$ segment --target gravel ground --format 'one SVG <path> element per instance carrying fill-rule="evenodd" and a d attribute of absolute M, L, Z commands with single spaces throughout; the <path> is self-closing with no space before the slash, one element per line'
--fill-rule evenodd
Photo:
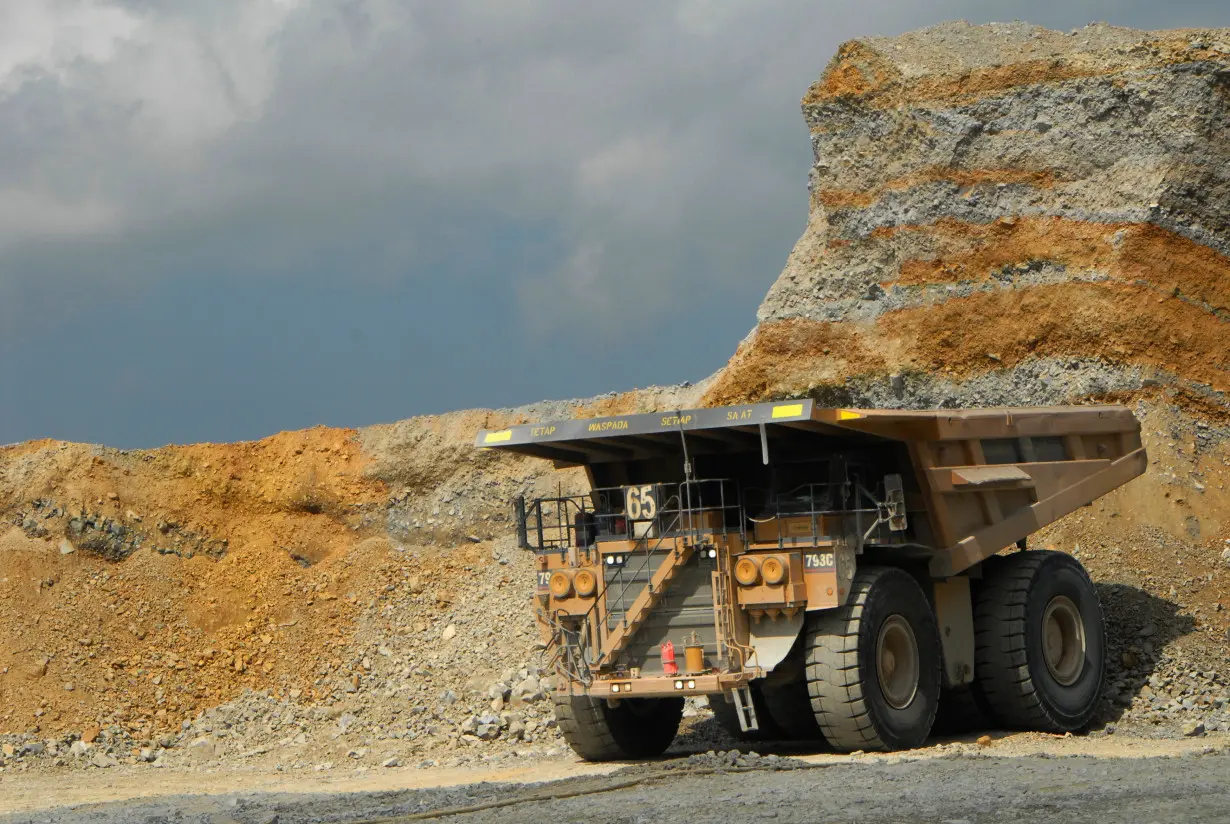
<path fill-rule="evenodd" d="M 461 822 L 645 822 L 677 819 L 696 823 L 745 821 L 976 822 L 1002 821 L 1006 815 L 1029 817 L 1033 822 L 1123 822 L 1224 821 L 1230 818 L 1230 756 L 1225 749 L 1196 750 L 1177 757 L 1105 758 L 1082 754 L 997 757 L 961 747 L 940 756 L 832 763 L 786 757 L 709 753 L 676 760 L 628 767 L 606 776 L 589 776 L 544 784 L 472 784 L 458 787 L 354 793 L 239 793 L 199 796 L 170 796 L 153 800 L 67 808 L 0 818 L 6 824 L 81 822 L 116 824 L 123 822 L 238 822 L 242 824 L 292 824 L 322 821 L 352 822 L 440 819 Z M 481 808 L 458 814 L 457 808 Z"/>

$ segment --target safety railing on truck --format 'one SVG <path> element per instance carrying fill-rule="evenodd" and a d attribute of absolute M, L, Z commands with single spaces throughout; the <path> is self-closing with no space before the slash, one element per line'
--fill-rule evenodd
<path fill-rule="evenodd" d="M 639 581 L 639 575 L 646 574 L 649 579 L 640 589 L 648 590 L 650 602 L 656 600 L 653 590 L 652 577 L 653 573 L 652 558 L 669 536 L 660 534 L 651 541 L 649 536 L 642 537 L 637 544 L 637 551 L 629 553 L 622 569 L 635 560 L 640 566 L 626 579 L 622 575 L 612 580 L 603 575 L 599 577 L 601 585 L 590 608 L 580 616 L 550 614 L 551 637 L 547 647 L 551 666 L 571 683 L 580 683 L 587 686 L 592 682 L 592 668 L 607 663 L 623 646 L 622 641 L 618 647 L 603 645 L 614 635 L 626 640 L 635 631 L 642 616 L 631 616 L 625 611 L 617 619 L 607 607 L 612 602 L 625 603 L 633 581 Z M 669 526 L 676 526 L 679 518 L 677 513 Z"/>
<path fill-rule="evenodd" d="M 595 541 L 624 540 L 633 541 L 664 536 L 745 533 L 738 483 L 728 479 L 705 479 L 679 482 L 622 486 L 596 489 L 585 495 L 542 498 L 529 501 L 519 497 L 515 504 L 519 543 L 522 547 L 538 551 L 563 551 L 573 547 L 590 547 Z"/>
<path fill-rule="evenodd" d="M 550 616 L 552 638 L 548 645 L 554 666 L 571 680 L 588 684 L 588 668 L 605 664 L 625 646 L 672 577 L 681 558 L 661 556 L 671 551 L 689 556 L 708 536 L 735 532 L 745 537 L 738 485 L 727 479 L 704 480 L 598 489 L 589 495 L 539 499 L 527 505 L 519 501 L 517 516 L 522 545 L 540 552 L 592 547 L 595 541 L 628 541 L 634 546 L 623 554 L 616 576 L 600 575 L 601 587 L 591 608 L 582 616 Z M 639 603 L 639 608 L 622 610 L 618 615 L 608 607 L 614 604 L 628 605 Z M 668 566 L 655 569 L 655 556 Z M 660 580 L 655 590 L 655 574 Z"/>
<path fill-rule="evenodd" d="M 748 520 L 752 525 L 752 543 L 759 545 L 776 543 L 778 548 L 816 540 L 854 535 L 859 549 L 865 544 L 884 537 L 883 530 L 900 531 L 906 529 L 906 511 L 900 475 L 888 475 L 877 495 L 862 484 L 857 477 L 845 482 L 802 484 L 783 493 L 774 493 L 766 489 L 750 488 L 745 492 L 744 505 Z"/>

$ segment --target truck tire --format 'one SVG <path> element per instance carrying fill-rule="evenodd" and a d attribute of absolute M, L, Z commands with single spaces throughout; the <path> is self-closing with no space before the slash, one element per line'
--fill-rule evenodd
<path fill-rule="evenodd" d="M 925 593 L 913 577 L 899 568 L 873 567 L 857 572 L 845 607 L 809 614 L 805 644 L 808 686 L 813 710 L 825 739 L 837 751 L 906 749 L 920 746 L 930 733 L 937 710 L 941 680 L 941 653 L 936 619 Z"/>
<path fill-rule="evenodd" d="M 1097 592 L 1081 563 L 1063 553 L 1048 551 L 1028 551 L 1005 557 L 984 582 L 975 600 L 976 678 L 980 692 L 998 721 L 1007 727 L 1058 733 L 1076 731 L 1090 722 L 1102 691 L 1105 669 L 1105 629 Z"/>
<path fill-rule="evenodd" d="M 763 690 L 764 703 L 773 723 L 780 731 L 779 739 L 802 741 L 822 741 L 823 736 L 811 704 L 809 689 L 805 677 L 800 677 L 788 682 L 766 684 Z"/>
<path fill-rule="evenodd" d="M 575 752 L 587 761 L 604 761 L 651 758 L 662 754 L 674 739 L 681 721 L 684 704 L 683 697 L 624 699 L 612 706 L 607 700 L 583 695 L 571 695 L 559 690 L 552 696 L 556 719 L 566 741 Z"/>
<path fill-rule="evenodd" d="M 775 722 L 767 705 L 759 682 L 750 684 L 750 690 L 759 728 L 754 731 L 743 731 L 740 727 L 737 711 L 733 703 L 720 694 L 708 696 L 709 705 L 718 724 L 730 737 L 746 741 L 782 740 L 787 737 Z"/>

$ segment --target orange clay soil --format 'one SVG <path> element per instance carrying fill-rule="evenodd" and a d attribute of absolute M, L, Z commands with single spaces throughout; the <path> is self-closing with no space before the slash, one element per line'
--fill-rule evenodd
<path fill-rule="evenodd" d="M 391 483 L 401 495 L 432 495 L 440 487 L 463 485 L 480 465 L 488 482 L 497 474 L 526 480 L 550 470 L 549 464 L 519 458 L 499 463 L 472 450 L 476 431 L 528 420 L 525 414 L 478 410 L 410 420 L 362 432 L 319 427 L 247 443 L 183 446 L 127 452 L 79 444 L 40 441 L 0 448 L 0 605 L 0 731 L 79 732 L 112 718 L 147 736 L 232 698 L 248 687 L 311 699 L 323 667 L 331 681 L 364 677 L 348 648 L 363 624 L 356 620 L 399 574 L 382 526 Z M 490 547 L 466 543 L 458 549 L 422 552 L 418 573 L 431 597 L 415 626 L 422 632 L 437 610 L 447 608 Z M 145 536 L 139 549 L 120 561 L 99 556 L 81 535 L 66 531 L 71 519 L 82 514 Z M 573 406 L 575 416 L 641 411 L 678 401 L 644 390 Z M 31 516 L 48 534 L 31 536 L 19 514 Z M 53 506 L 64 513 L 44 519 Z"/>
<path fill-rule="evenodd" d="M 46 538 L 29 538 L 19 526 L 0 525 L 0 729 L 79 730 L 114 713 L 138 729 L 173 727 L 200 708 L 219 704 L 245 687 L 308 690 L 315 671 L 348 636 L 356 610 L 374 591 L 384 539 L 364 539 L 349 527 L 363 507 L 384 502 L 382 484 L 363 477 L 364 463 L 351 430 L 316 429 L 278 435 L 255 443 L 177 447 L 127 453 L 43 440 L 0 450 L 0 501 L 6 510 L 28 510 L 30 501 L 43 496 L 68 512 L 64 517 L 41 521 L 52 534 Z M 64 554 L 60 541 L 68 518 L 79 513 L 98 514 L 148 536 L 148 543 L 122 562 L 108 561 L 82 548 Z M 159 554 L 154 546 L 170 547 L 178 531 L 228 543 L 224 556 Z M 159 524 L 176 524 L 165 535 Z"/>
<path fill-rule="evenodd" d="M 1094 270 L 1125 281 L 1145 281 L 1164 291 L 1207 303 L 1216 310 L 1230 311 L 1230 259 L 1212 249 L 1152 224 L 1097 224 L 1052 217 L 1003 219 L 990 224 L 974 224 L 945 218 L 932 225 L 877 230 L 876 237 L 889 237 L 906 233 L 926 233 L 941 253 L 933 258 L 905 260 L 894 282 L 899 286 L 986 280 L 992 272 L 1007 266 L 1035 261 L 1050 261 L 1075 270 Z"/>
<path fill-rule="evenodd" d="M 1116 282 L 1066 284 L 1010 291 L 982 293 L 936 305 L 887 313 L 870 324 L 817 322 L 798 318 L 762 325 L 750 341 L 742 346 L 703 398 L 709 406 L 781 397 L 826 383 L 841 384 L 850 376 L 912 369 L 958 379 L 1016 364 L 1029 357 L 1084 357 L 1097 352 L 1123 363 L 1158 367 L 1224 391 L 1230 388 L 1230 327 L 1211 313 L 1178 298 L 1165 296 L 1148 287 Z"/>
<path fill-rule="evenodd" d="M 858 40 L 853 40 L 842 45 L 820 79 L 809 88 L 802 100 L 804 106 L 828 100 L 851 96 L 860 97 L 888 87 L 900 81 L 901 73 L 876 51 Z"/>

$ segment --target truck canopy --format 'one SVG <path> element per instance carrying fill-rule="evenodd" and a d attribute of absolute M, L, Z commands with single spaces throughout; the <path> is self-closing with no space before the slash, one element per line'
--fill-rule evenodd
<path fill-rule="evenodd" d="M 553 460 L 557 466 L 585 466 L 594 488 L 685 479 L 674 468 L 686 454 L 696 478 L 732 478 L 746 488 L 771 476 L 810 471 L 832 457 L 836 467 L 858 467 L 862 475 L 901 473 L 907 502 L 918 526 L 910 528 L 916 545 L 930 547 L 932 574 L 942 578 L 959 572 L 1145 472 L 1147 462 L 1139 425 L 1129 409 L 1121 406 L 1093 406 L 912 410 L 827 408 L 805 399 L 767 403 L 525 424 L 479 432 L 474 445 Z"/>
<path fill-rule="evenodd" d="M 792 400 L 779 402 L 578 419 L 517 425 L 505 429 L 479 431 L 474 445 L 549 459 L 563 465 L 582 465 L 680 455 L 683 437 L 692 453 L 760 450 L 762 425 L 768 437 L 790 439 L 827 436 L 846 440 L 916 442 L 991 438 L 1065 436 L 1118 430 L 1138 432 L 1139 426 L 1129 409 L 1120 406 L 991 408 L 940 410 L 896 410 L 819 407 L 811 400 Z"/>

